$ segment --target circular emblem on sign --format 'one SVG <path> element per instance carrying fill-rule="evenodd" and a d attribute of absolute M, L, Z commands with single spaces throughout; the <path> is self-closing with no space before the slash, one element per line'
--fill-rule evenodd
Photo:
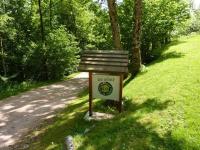
<path fill-rule="evenodd" d="M 108 82 L 101 82 L 98 86 L 98 90 L 100 93 L 101 94 L 105 96 L 107 96 L 111 95 L 112 91 L 113 93 L 113 88 L 111 84 Z"/>

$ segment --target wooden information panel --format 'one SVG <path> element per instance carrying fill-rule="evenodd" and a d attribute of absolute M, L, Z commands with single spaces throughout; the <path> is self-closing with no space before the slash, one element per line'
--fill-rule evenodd
<path fill-rule="evenodd" d="M 92 50 L 90 51 L 84 51 L 81 56 L 81 60 L 78 69 L 79 71 L 88 72 L 89 72 L 89 115 L 92 116 L 92 99 L 98 98 L 103 99 L 107 99 L 116 101 L 118 104 L 118 109 L 120 113 L 122 110 L 122 99 L 123 79 L 123 75 L 128 72 L 128 52 L 126 51 L 110 51 L 106 50 L 102 51 Z"/>
<path fill-rule="evenodd" d="M 101 74 L 97 73 L 99 74 L 92 74 L 92 97 L 93 99 L 97 98 L 102 99 L 108 99 L 112 100 L 119 101 L 119 97 L 120 81 L 120 76 L 116 75 L 115 76 L 113 75 Z"/>

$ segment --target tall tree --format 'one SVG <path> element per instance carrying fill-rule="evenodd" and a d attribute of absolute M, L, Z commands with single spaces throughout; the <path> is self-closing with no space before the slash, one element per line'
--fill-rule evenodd
<path fill-rule="evenodd" d="M 52 0 L 50 0 L 49 3 L 49 23 L 51 30 L 52 28 Z"/>
<path fill-rule="evenodd" d="M 4 75 L 5 77 L 7 75 L 7 71 L 5 63 L 5 56 L 3 46 L 3 42 L 2 31 L 3 27 L 5 30 L 5 25 L 6 21 L 5 17 L 6 19 L 5 15 L 1 15 L 0 18 L 1 19 L 0 22 L 0 48 L 1 52 L 0 53 L 0 57 L 2 60 L 2 64 Z M 0 6 L 2 6 L 2 11 L 3 9 L 4 11 L 0 12 L 2 13 L 6 10 L 5 9 L 4 0 L 3 0 Z"/>
<path fill-rule="evenodd" d="M 44 34 L 44 29 L 43 16 L 41 2 L 41 0 L 38 0 L 39 13 L 40 17 L 40 21 L 41 35 L 41 39 L 43 43 L 44 41 L 44 37 L 45 39 Z"/>
<path fill-rule="evenodd" d="M 120 50 L 122 49 L 120 34 L 120 29 L 118 21 L 116 6 L 116 0 L 107 0 L 109 12 L 110 19 L 112 30 L 112 35 L 115 49 Z"/>
<path fill-rule="evenodd" d="M 7 74 L 7 71 L 5 63 L 5 56 L 3 48 L 3 40 L 4 39 L 0 38 L 0 47 L 1 51 L 2 63 L 3 70 L 4 72 L 4 76 L 8 75 Z"/>
<path fill-rule="evenodd" d="M 133 40 L 132 53 L 133 51 L 132 56 L 132 74 L 133 76 L 137 74 L 139 71 L 141 67 L 141 49 L 140 51 L 141 43 L 141 30 L 142 14 L 142 0 L 135 0 L 134 17 L 134 24 L 135 22 L 133 33 Z"/>

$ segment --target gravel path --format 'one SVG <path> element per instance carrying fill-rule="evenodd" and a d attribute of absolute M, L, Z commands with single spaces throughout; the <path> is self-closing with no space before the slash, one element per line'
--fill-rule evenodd
<path fill-rule="evenodd" d="M 0 150 L 4 150 L 8 148 L 8 146 L 14 144 L 21 138 L 26 135 L 29 130 L 34 128 L 38 125 L 44 120 L 49 118 L 56 114 L 57 111 L 62 109 L 68 103 L 72 100 L 77 98 L 77 94 L 81 92 L 87 85 L 87 81 L 88 75 L 87 73 L 81 73 L 74 78 L 67 81 L 65 81 L 46 86 L 41 87 L 18 95 L 10 97 L 0 102 Z"/>

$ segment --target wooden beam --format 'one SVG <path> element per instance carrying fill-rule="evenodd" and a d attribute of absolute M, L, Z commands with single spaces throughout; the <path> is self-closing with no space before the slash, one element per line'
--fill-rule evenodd
<path fill-rule="evenodd" d="M 128 65 L 128 63 L 114 62 L 101 62 L 97 61 L 99 62 L 89 61 L 82 61 L 81 60 L 80 65 L 97 65 L 110 66 L 116 66 L 127 67 Z"/>
<path fill-rule="evenodd" d="M 86 57 L 91 58 L 89 57 L 94 58 L 123 58 L 121 59 L 125 58 L 123 59 L 128 59 L 128 56 L 126 55 L 121 55 L 107 54 L 84 54 L 81 56 Z"/>
<path fill-rule="evenodd" d="M 105 73 L 128 73 L 128 67 L 123 67 L 113 66 L 107 67 L 109 66 L 105 66 L 101 65 L 103 66 L 98 65 L 100 66 L 94 65 L 79 65 L 78 69 L 79 71 L 88 72 L 93 72 L 102 73 L 100 72 Z"/>
<path fill-rule="evenodd" d="M 99 53 L 104 54 L 117 54 L 126 55 L 130 52 L 126 51 L 116 50 L 115 51 L 105 50 L 85 50 L 87 51 L 83 51 L 83 53 L 88 54 L 95 54 Z"/>
<path fill-rule="evenodd" d="M 99 63 L 99 61 L 111 63 L 109 62 L 123 62 L 121 63 L 125 62 L 123 63 L 128 63 L 128 59 L 124 59 L 123 57 L 123 59 L 119 58 L 115 59 L 117 58 L 91 58 L 83 57 L 82 56 L 81 61 L 83 60 L 84 61 L 98 61 Z"/>

